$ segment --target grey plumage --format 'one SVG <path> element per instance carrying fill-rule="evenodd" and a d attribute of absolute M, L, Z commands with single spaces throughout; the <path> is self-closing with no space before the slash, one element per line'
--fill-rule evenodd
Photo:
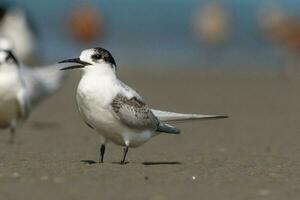
<path fill-rule="evenodd" d="M 132 128 L 139 129 L 149 129 L 153 130 L 157 129 L 159 122 L 147 105 L 136 97 L 131 98 L 129 99 L 126 97 L 120 94 L 118 94 L 113 100 L 111 104 L 112 107 L 114 112 L 118 117 L 121 121 L 123 123 L 128 126 Z"/>
<path fill-rule="evenodd" d="M 173 134 L 180 134 L 181 130 L 180 132 L 180 129 L 177 128 L 168 124 L 167 124 L 160 122 L 160 123 L 157 129 L 157 132 L 161 132 Z"/>
<path fill-rule="evenodd" d="M 20 70 L 28 96 L 29 96 L 31 105 L 35 106 L 37 104 L 60 88 L 62 84 L 66 77 L 66 74 L 59 71 L 58 66 L 56 65 L 51 65 L 47 66 L 35 67 L 33 68 L 25 66 L 21 66 Z"/>
<path fill-rule="evenodd" d="M 220 115 L 211 115 L 195 114 L 191 114 L 179 113 L 164 111 L 153 109 L 151 109 L 155 116 L 157 116 L 158 119 L 163 122 L 173 122 L 171 123 L 177 122 L 181 122 L 195 120 L 210 120 L 217 119 L 228 118 L 228 116 Z"/>
<path fill-rule="evenodd" d="M 163 111 L 154 109 L 150 109 L 143 101 L 140 96 L 135 96 L 129 99 L 125 96 L 118 94 L 113 100 L 111 104 L 113 110 L 122 123 L 132 128 L 144 130 L 148 129 L 157 131 L 158 132 L 168 133 L 175 134 L 180 134 L 180 129 L 163 122 L 180 122 L 192 120 L 207 120 L 214 119 L 227 118 L 227 116 L 217 115 L 188 114 L 171 112 Z"/>
<path fill-rule="evenodd" d="M 133 97 L 129 99 L 126 97 L 120 94 L 118 94 L 113 100 L 111 104 L 112 108 L 114 112 L 120 120 L 121 122 L 130 127 L 135 129 L 148 130 L 148 129 L 153 130 L 160 132 L 176 134 L 180 133 L 180 130 L 170 125 L 166 124 L 162 122 L 155 116 L 151 110 L 141 99 L 137 97 Z"/>

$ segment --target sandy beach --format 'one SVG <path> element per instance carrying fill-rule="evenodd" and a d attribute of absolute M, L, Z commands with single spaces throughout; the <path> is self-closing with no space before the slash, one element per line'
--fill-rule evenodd
<path fill-rule="evenodd" d="M 206 114 L 223 114 L 230 115 L 227 119 L 176 124 L 183 132 L 179 135 L 159 135 L 141 147 L 129 150 L 127 159 L 129 163 L 124 166 L 118 165 L 122 155 L 122 148 L 109 143 L 107 148 L 104 164 L 98 164 L 99 136 L 83 123 L 76 109 L 74 96 L 79 77 L 78 73 L 72 73 L 63 88 L 56 94 L 36 108 L 27 122 L 17 130 L 16 143 L 12 145 L 6 144 L 10 134 L 1 130 L 0 141 L 0 199 L 12 200 L 19 199 L 41 199 L 45 200 L 62 199 L 80 200 L 85 199 L 147 199 L 151 200 L 178 199 L 221 199 L 225 200 L 258 199 L 300 199 L 300 139 L 299 106 L 300 98 L 299 81 L 288 81 L 284 75 L 263 71 L 247 72 L 224 72 L 190 69 L 156 70 L 128 69 L 124 68 L 119 71 L 120 78 L 141 93 L 150 107 L 179 112 L 192 112 Z"/>

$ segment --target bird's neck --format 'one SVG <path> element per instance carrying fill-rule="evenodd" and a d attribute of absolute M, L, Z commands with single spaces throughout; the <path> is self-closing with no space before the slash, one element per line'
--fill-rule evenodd
<path fill-rule="evenodd" d="M 101 86 L 101 87 L 107 84 L 110 84 L 116 80 L 117 80 L 117 77 L 113 70 L 107 68 L 95 67 L 89 69 L 85 69 L 82 75 L 81 82 L 90 86 L 86 86 L 88 87 L 94 87 L 95 85 L 100 88 L 99 83 Z"/>
<path fill-rule="evenodd" d="M 87 104 L 86 100 L 90 101 L 97 102 L 97 105 L 108 105 L 113 97 L 116 95 L 117 91 L 115 86 L 116 84 L 117 78 L 115 74 L 110 73 L 106 71 L 101 73 L 93 71 L 86 71 L 82 76 L 77 89 L 77 93 L 76 97 L 78 102 L 84 103 Z"/>
<path fill-rule="evenodd" d="M 100 64 L 102 65 L 93 66 L 89 66 L 84 69 L 82 75 L 85 76 L 93 77 L 95 76 L 99 78 L 104 78 L 102 77 L 108 78 L 106 77 L 116 78 L 116 73 L 114 69 L 114 68 L 110 67 L 112 66 L 108 64 Z"/>

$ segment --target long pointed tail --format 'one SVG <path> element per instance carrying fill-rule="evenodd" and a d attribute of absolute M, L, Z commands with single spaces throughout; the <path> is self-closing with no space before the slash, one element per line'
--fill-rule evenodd
<path fill-rule="evenodd" d="M 165 122 L 181 122 L 193 120 L 208 120 L 217 119 L 228 118 L 228 116 L 220 115 L 211 115 L 193 114 L 189 114 L 170 112 L 164 111 L 153 109 L 152 108 L 152 112 L 153 112 L 155 116 L 157 116 L 160 121 Z"/>

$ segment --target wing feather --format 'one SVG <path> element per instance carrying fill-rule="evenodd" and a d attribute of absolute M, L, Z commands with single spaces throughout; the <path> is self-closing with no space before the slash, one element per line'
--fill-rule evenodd
<path fill-rule="evenodd" d="M 156 130 L 158 126 L 159 122 L 158 120 L 152 112 L 150 108 L 142 101 L 136 97 L 133 97 L 129 99 L 126 97 L 120 94 L 118 94 L 113 100 L 111 104 L 113 111 L 118 118 L 119 118 L 121 122 L 130 127 L 136 129 L 145 129 Z"/>

